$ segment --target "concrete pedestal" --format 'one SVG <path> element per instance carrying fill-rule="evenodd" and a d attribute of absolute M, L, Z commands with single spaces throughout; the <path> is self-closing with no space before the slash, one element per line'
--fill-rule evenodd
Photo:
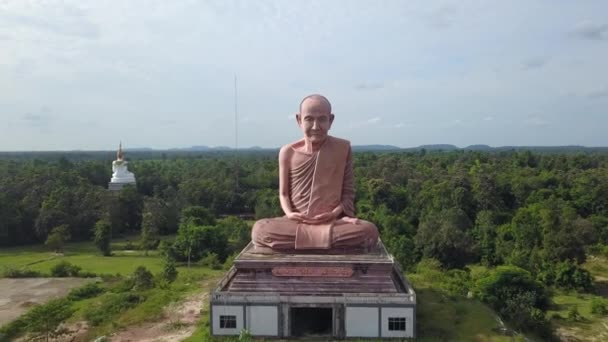
<path fill-rule="evenodd" d="M 247 329 L 252 335 L 261 337 L 338 339 L 353 338 L 415 338 L 416 295 L 413 289 L 403 276 L 399 266 L 386 251 L 380 241 L 376 252 L 363 254 L 254 254 L 252 245 L 247 246 L 235 260 L 234 265 L 212 292 L 210 299 L 212 335 L 238 335 L 242 329 Z"/>
<path fill-rule="evenodd" d="M 130 184 L 135 185 L 135 183 L 121 183 L 109 182 L 108 185 L 108 189 L 112 191 L 118 191 L 122 190 L 123 187 Z"/>

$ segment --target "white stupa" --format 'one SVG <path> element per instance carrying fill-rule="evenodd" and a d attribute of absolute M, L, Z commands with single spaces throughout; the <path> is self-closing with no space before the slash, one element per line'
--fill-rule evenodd
<path fill-rule="evenodd" d="M 112 164 L 112 170 L 113 172 L 111 180 L 108 185 L 108 190 L 121 190 L 125 185 L 130 184 L 135 184 L 136 182 L 134 174 L 128 170 L 127 166 L 128 162 L 123 159 L 122 144 L 123 143 L 119 143 L 119 148 L 117 152 L 117 158 Z"/>

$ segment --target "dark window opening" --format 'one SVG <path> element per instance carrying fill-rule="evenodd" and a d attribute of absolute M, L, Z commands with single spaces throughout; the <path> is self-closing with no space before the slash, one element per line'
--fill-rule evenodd
<path fill-rule="evenodd" d="M 333 315 L 332 308 L 292 308 L 290 313 L 291 331 L 291 336 L 331 336 L 333 327 Z"/>
<path fill-rule="evenodd" d="M 220 328 L 225 329 L 235 329 L 236 327 L 236 316 L 232 315 L 220 315 Z"/>
<path fill-rule="evenodd" d="M 388 330 L 391 331 L 406 331 L 406 318 L 404 317 L 389 317 L 388 320 Z"/>

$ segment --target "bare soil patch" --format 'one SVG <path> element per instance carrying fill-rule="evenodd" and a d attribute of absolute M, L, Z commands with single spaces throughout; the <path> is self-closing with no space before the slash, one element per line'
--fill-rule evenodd
<path fill-rule="evenodd" d="M 166 307 L 163 317 L 160 321 L 144 323 L 144 324 L 129 327 L 110 336 L 109 340 L 117 342 L 137 341 L 144 342 L 174 342 L 181 341 L 193 334 L 196 328 L 196 324 L 200 318 L 200 311 L 207 302 L 209 294 L 206 291 L 202 293 L 197 293 L 186 298 L 184 302 L 172 304 Z"/>
<path fill-rule="evenodd" d="M 28 310 L 33 305 L 45 303 L 51 299 L 67 295 L 71 289 L 81 286 L 90 281 L 92 279 L 76 278 L 19 278 L 17 279 L 3 278 L 0 281 L 0 326 L 1 326 L 17 318 Z"/>

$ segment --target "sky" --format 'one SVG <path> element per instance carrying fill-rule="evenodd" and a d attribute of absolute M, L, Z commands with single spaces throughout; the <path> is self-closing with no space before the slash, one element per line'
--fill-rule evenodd
<path fill-rule="evenodd" d="M 58 1 L 0 0 L 0 151 L 39 150 L 115 150 L 120 140 L 126 148 L 149 147 L 160 149 L 198 145 L 235 146 L 235 74 L 237 79 L 238 146 L 278 147 L 302 137 L 295 118 L 301 98 L 312 93 L 322 93 L 332 102 L 335 119 L 330 134 L 350 140 L 354 145 L 386 144 L 404 147 L 434 144 L 509 146 L 514 145 L 567 145 L 608 146 L 608 1 L 524 0 L 499 1 L 307 0 L 231 0 Z"/>

